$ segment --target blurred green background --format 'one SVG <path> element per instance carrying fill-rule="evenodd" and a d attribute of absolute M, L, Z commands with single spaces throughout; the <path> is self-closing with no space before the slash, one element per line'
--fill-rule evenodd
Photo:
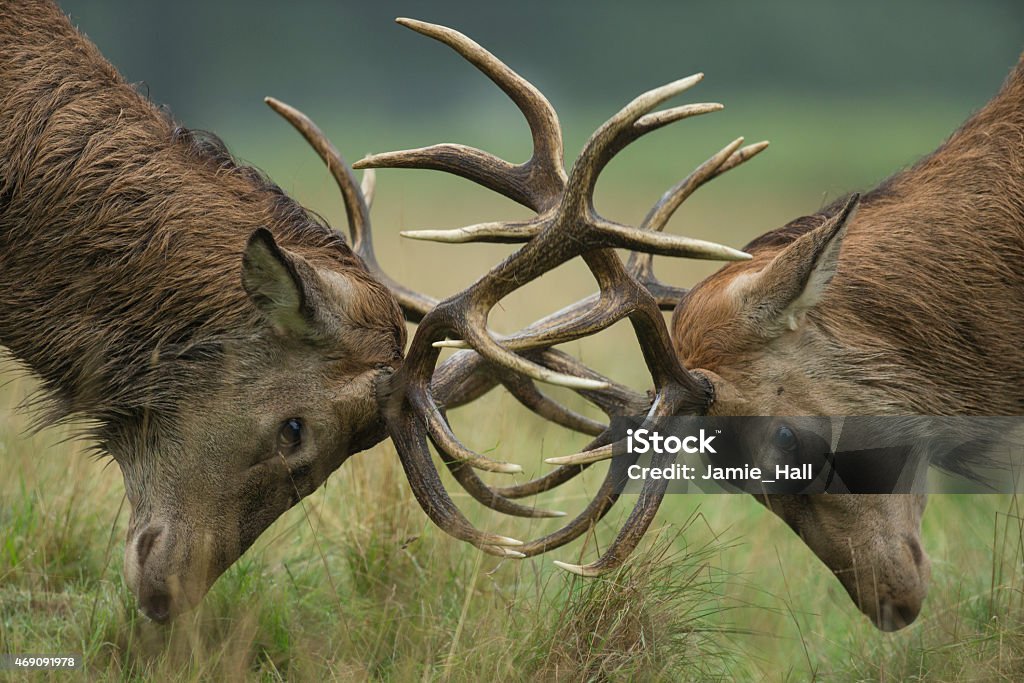
<path fill-rule="evenodd" d="M 237 156 L 262 168 L 298 199 L 340 225 L 344 216 L 329 177 L 301 139 L 261 102 L 265 95 L 277 96 L 313 116 L 351 162 L 366 153 L 452 141 L 476 145 L 518 162 L 529 155 L 529 136 L 519 113 L 496 87 L 443 46 L 392 23 L 395 16 L 411 16 L 461 29 L 536 84 L 560 111 L 569 160 L 598 125 L 639 92 L 700 70 L 708 77 L 679 101 L 721 101 L 725 111 L 672 126 L 632 145 L 605 171 L 598 189 L 598 208 L 617 220 L 636 223 L 665 189 L 732 138 L 769 139 L 773 145 L 759 159 L 699 192 L 675 218 L 669 230 L 739 245 L 850 190 L 864 189 L 929 152 L 996 91 L 1024 47 L 1024 5 L 1016 0 L 865 2 L 541 2 L 198 2 L 155 3 L 67 0 L 61 5 L 120 70 L 186 126 L 216 131 Z M 404 242 L 396 237 L 399 228 L 444 227 L 523 215 L 519 207 L 461 180 L 419 171 L 383 171 L 378 179 L 377 240 L 384 264 L 396 277 L 439 296 L 471 281 L 508 249 L 495 247 L 454 248 L 470 267 L 441 269 L 432 266 L 452 258 L 453 248 Z M 713 264 L 672 263 L 659 268 L 666 279 L 689 285 L 715 268 Z M 573 268 L 566 299 L 578 293 Z"/>
<path fill-rule="evenodd" d="M 772 2 L 620 2 L 616 1 L 491 3 L 445 0 L 433 2 L 278 2 L 230 0 L 214 3 L 191 0 L 170 3 L 65 0 L 60 4 L 132 81 L 146 81 L 156 101 L 168 102 L 185 121 L 217 128 L 260 118 L 252 106 L 267 92 L 352 117 L 409 121 L 404 112 L 413 107 L 426 120 L 493 103 L 484 84 L 466 77 L 454 60 L 390 24 L 394 16 L 408 16 L 460 28 L 532 78 L 560 104 L 615 106 L 624 94 L 701 68 L 714 77 L 704 88 L 704 96 L 729 99 L 744 106 L 760 97 L 850 104 L 865 101 L 930 99 L 977 106 L 993 91 L 1019 52 L 1024 7 L 1014 0 L 955 2 L 947 0 L 776 1 Z"/>

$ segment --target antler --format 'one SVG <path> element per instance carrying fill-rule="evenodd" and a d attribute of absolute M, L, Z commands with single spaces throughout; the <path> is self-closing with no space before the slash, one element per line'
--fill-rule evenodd
<path fill-rule="evenodd" d="M 660 233 L 671 214 L 701 184 L 757 154 L 765 143 L 740 148 L 742 139 L 731 143 L 664 196 L 639 229 L 610 221 L 595 213 L 592 198 L 598 175 L 615 154 L 641 136 L 675 121 L 722 108 L 714 104 L 687 105 L 651 114 L 656 106 L 698 83 L 700 74 L 662 86 L 639 96 L 592 134 L 568 176 L 563 169 L 561 132 L 555 111 L 539 91 L 475 42 L 452 29 L 401 18 L 398 23 L 447 44 L 482 71 L 514 101 L 526 117 L 535 143 L 532 157 L 517 166 L 478 149 L 450 144 L 370 156 L 355 164 L 356 168 L 384 167 L 427 168 L 461 175 L 536 211 L 536 217 L 527 221 L 486 223 L 450 231 L 419 231 L 406 236 L 445 241 L 527 242 L 524 246 L 464 291 L 438 304 L 421 319 L 404 366 L 379 384 L 382 412 L 404 463 L 415 463 L 418 480 L 441 486 L 430 464 L 427 436 L 445 453 L 459 452 L 461 461 L 452 468 L 460 482 L 479 499 L 490 497 L 492 506 L 511 503 L 508 498 L 552 487 L 578 473 L 586 463 L 572 465 L 521 487 L 489 489 L 465 465 L 478 457 L 458 442 L 445 419 L 443 406 L 432 392 L 432 378 L 440 347 L 472 348 L 490 363 L 502 383 L 523 394 L 525 378 L 566 386 L 582 392 L 611 392 L 612 385 L 576 364 L 559 363 L 559 356 L 536 357 L 535 352 L 600 331 L 624 317 L 630 318 L 655 384 L 655 394 L 645 422 L 673 415 L 703 413 L 713 398 L 709 384 L 683 369 L 674 353 L 659 307 L 680 293 L 654 281 L 649 260 L 631 259 L 631 270 L 659 290 L 657 299 L 625 268 L 612 249 L 623 248 L 657 254 L 731 260 L 750 258 L 746 254 L 722 245 Z M 578 255 L 583 257 L 598 283 L 599 293 L 511 337 L 494 338 L 487 329 L 488 311 L 510 293 Z M 609 550 L 595 563 L 585 566 L 558 564 L 577 573 L 595 574 L 620 564 L 647 529 L 665 492 L 664 481 L 646 481 L 636 506 Z M 596 498 L 581 515 L 552 535 L 517 547 L 517 554 L 533 555 L 563 544 L 584 532 L 609 509 L 615 498 L 610 473 Z M 427 513 L 453 535 L 481 544 L 480 540 L 449 519 L 458 514 L 442 490 L 419 491 L 413 488 Z M 604 430 L 590 446 L 589 456 L 611 454 L 610 432 Z M 576 420 L 561 412 L 558 419 Z"/>
<path fill-rule="evenodd" d="M 342 195 L 348 221 L 352 249 L 363 261 L 367 267 L 395 296 L 407 320 L 417 322 L 437 304 L 435 299 L 409 289 L 395 281 L 381 268 L 374 252 L 369 214 L 375 187 L 375 176 L 372 171 L 365 174 L 362 188 L 355 178 L 350 168 L 336 148 L 310 118 L 297 109 L 272 97 L 266 97 L 264 101 L 275 111 L 288 121 L 308 142 L 326 164 Z"/>
<path fill-rule="evenodd" d="M 269 96 L 265 101 L 304 136 L 328 167 L 342 194 L 347 215 L 353 249 L 361 256 L 369 270 L 393 291 L 408 321 L 417 322 L 437 304 L 436 300 L 411 290 L 396 282 L 383 271 L 375 258 L 369 214 L 375 182 L 374 170 L 367 169 L 361 187 L 347 163 L 314 122 L 298 110 Z M 437 370 L 432 381 L 432 393 L 440 397 L 440 404 L 454 407 L 474 400 L 498 384 L 502 384 L 524 405 L 541 416 L 572 429 L 592 434 L 603 432 L 605 426 L 567 409 L 540 393 L 530 380 L 498 371 L 474 352 L 455 355 Z M 460 484 L 481 503 L 505 513 L 530 517 L 553 517 L 565 514 L 519 505 L 507 499 L 529 495 L 528 491 L 547 490 L 558 483 L 558 477 L 543 477 L 537 481 L 499 491 L 490 489 L 466 466 L 497 472 L 513 473 L 523 471 L 518 464 L 494 461 L 470 451 L 445 431 L 446 423 L 432 437 Z M 640 406 L 639 394 L 590 372 L 594 379 L 607 382 L 608 389 L 601 392 L 587 392 L 599 406 Z M 570 368 L 574 367 L 570 358 L 566 356 L 557 362 Z M 583 468 L 567 468 L 577 472 Z"/>

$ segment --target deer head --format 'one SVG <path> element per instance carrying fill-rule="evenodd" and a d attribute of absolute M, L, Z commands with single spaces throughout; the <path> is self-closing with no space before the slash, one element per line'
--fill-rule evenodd
<path fill-rule="evenodd" d="M 709 415 L 869 415 L 889 412 L 889 399 L 863 385 L 860 359 L 835 357 L 834 334 L 848 338 L 863 332 L 822 326 L 818 309 L 840 265 L 841 248 L 847 232 L 855 228 L 857 194 L 825 211 L 815 226 L 793 238 L 794 227 L 767 235 L 747 246 L 754 259 L 727 267 L 695 286 L 676 308 L 673 324 L 675 348 L 684 363 L 706 377 L 717 396 Z M 840 580 L 857 606 L 882 629 L 894 631 L 914 621 L 921 608 L 930 576 L 930 563 L 921 546 L 920 529 L 926 498 L 919 495 L 866 495 L 764 496 L 758 498 L 793 529 Z"/>
<path fill-rule="evenodd" d="M 405 330 L 390 294 L 364 271 L 320 266 L 278 243 L 270 231 L 260 227 L 251 235 L 238 262 L 238 279 L 260 319 L 252 336 L 222 341 L 213 361 L 201 363 L 206 375 L 194 388 L 182 387 L 183 399 L 172 420 L 162 420 L 160 411 L 145 415 L 143 425 L 122 425 L 112 432 L 104 445 L 120 464 L 132 509 L 125 555 L 125 576 L 144 613 L 160 623 L 196 604 L 218 576 L 238 558 L 275 519 L 322 484 L 348 457 L 385 437 L 375 398 L 375 382 L 381 368 L 399 363 Z"/>

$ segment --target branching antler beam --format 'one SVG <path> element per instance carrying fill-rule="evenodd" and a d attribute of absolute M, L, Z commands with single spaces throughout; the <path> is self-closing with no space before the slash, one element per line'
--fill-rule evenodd
<path fill-rule="evenodd" d="M 669 123 L 720 108 L 716 105 L 685 106 L 652 113 L 656 106 L 694 86 L 702 77 L 699 73 L 641 94 L 592 134 L 568 175 L 561 167 L 561 134 L 554 111 L 543 95 L 480 46 L 454 30 L 408 20 L 398 22 L 446 44 L 481 70 L 511 96 L 528 120 L 534 140 L 534 153 L 524 165 L 516 166 L 478 150 L 449 145 L 371 156 L 356 163 L 357 168 L 381 167 L 428 168 L 459 174 L 509 197 L 538 213 L 533 220 L 475 225 L 454 233 L 457 240 L 527 241 L 523 247 L 462 292 L 441 303 L 423 319 L 414 338 L 406 363 L 382 389 L 392 397 L 384 409 L 389 423 L 398 423 L 411 409 L 423 416 L 429 429 L 439 408 L 428 390 L 439 347 L 450 346 L 453 339 L 476 351 L 491 363 L 531 379 L 559 384 L 579 390 L 607 390 L 607 383 L 555 371 L 520 354 L 590 335 L 625 317 L 633 326 L 655 384 L 655 396 L 647 420 L 680 413 L 704 412 L 711 398 L 708 386 L 680 366 L 671 346 L 657 300 L 629 273 L 612 249 L 625 248 L 649 253 L 732 260 L 748 257 L 735 249 L 690 238 L 666 235 L 658 230 L 686 196 L 726 168 L 735 167 L 764 146 L 752 146 L 740 151 L 741 139 L 730 144 L 665 196 L 648 224 L 635 229 L 603 218 L 593 209 L 593 192 L 600 173 L 614 155 L 636 139 Z M 582 257 L 598 281 L 599 298 L 562 315 L 558 323 L 500 340 L 486 330 L 487 315 L 494 305 L 513 291 L 576 256 Z M 584 573 L 605 569 L 621 561 L 647 528 L 664 491 L 647 484 L 636 507 L 609 551 L 594 565 L 577 569 Z M 541 552 L 581 533 L 606 511 L 615 498 L 606 490 L 585 513 L 551 537 L 524 546 L 526 554 Z M 601 435 L 593 446 L 608 448 L 608 436 Z"/>
<path fill-rule="evenodd" d="M 645 426 L 669 415 L 703 413 L 713 399 L 709 385 L 679 365 L 660 310 L 676 305 L 686 291 L 660 283 L 653 275 L 652 258 L 654 254 L 735 261 L 749 256 L 727 246 L 661 232 L 674 212 L 700 186 L 758 154 L 768 143 L 742 146 L 742 138 L 732 141 L 663 195 L 638 228 L 602 218 L 593 207 L 593 194 L 600 172 L 617 153 L 644 135 L 674 122 L 722 109 L 717 103 L 688 104 L 655 112 L 656 107 L 699 83 L 700 73 L 640 94 L 592 134 L 568 174 L 563 165 L 562 136 L 556 113 L 541 92 L 474 41 L 449 28 L 401 18 L 398 23 L 450 46 L 500 87 L 524 113 L 534 141 L 529 160 L 516 165 L 478 149 L 452 143 L 373 155 L 356 162 L 354 168 L 424 168 L 460 175 L 534 210 L 530 220 L 481 223 L 453 230 L 424 230 L 402 233 L 408 237 L 448 242 L 504 242 L 524 245 L 463 291 L 439 303 L 400 286 L 380 271 L 372 250 L 366 197 L 373 193 L 373 176 L 366 176 L 362 193 L 349 167 L 308 117 L 277 101 L 267 101 L 305 136 L 328 165 L 345 199 L 354 247 L 374 272 L 395 291 L 409 319 L 419 323 L 404 365 L 377 385 L 380 407 L 418 501 L 431 519 L 447 532 L 494 554 L 510 557 L 534 555 L 567 543 L 595 525 L 617 500 L 612 468 L 591 504 L 567 525 L 546 537 L 526 543 L 476 530 L 467 522 L 441 486 L 426 443 L 432 442 L 457 481 L 480 503 L 507 514 L 534 517 L 562 515 L 518 504 L 514 500 L 555 488 L 581 473 L 590 463 L 612 454 L 614 434 L 607 426 L 571 410 L 541 393 L 535 381 L 570 387 L 611 417 L 645 415 Z M 527 408 L 548 420 L 595 437 L 582 454 L 548 460 L 566 463 L 543 477 L 514 486 L 490 487 L 477 476 L 473 468 L 506 473 L 521 471 L 519 466 L 489 459 L 464 446 L 449 425 L 445 411 L 476 399 L 500 383 Z M 576 257 L 582 258 L 596 279 L 598 292 L 509 336 L 496 336 L 487 329 L 488 314 L 498 302 L 520 287 Z M 623 318 L 631 322 L 655 386 L 646 396 L 610 381 L 553 346 L 595 334 Z M 635 546 L 652 520 L 665 490 L 662 481 L 646 481 L 637 503 L 617 538 L 596 563 L 583 566 L 559 565 L 588 576 L 619 565 Z M 441 348 L 463 349 L 438 365 Z M 625 265 L 613 251 L 619 247 L 633 252 Z"/>

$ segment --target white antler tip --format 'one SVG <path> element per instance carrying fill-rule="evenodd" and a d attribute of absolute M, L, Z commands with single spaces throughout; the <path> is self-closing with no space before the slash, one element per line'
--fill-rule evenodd
<path fill-rule="evenodd" d="M 443 26 L 415 19 L 403 17 L 398 17 L 394 20 L 398 24 L 422 34 L 427 35 L 431 35 L 431 30 L 452 30 Z"/>
<path fill-rule="evenodd" d="M 435 348 L 471 349 L 471 347 L 465 340 L 461 340 L 444 339 L 446 340 L 434 341 L 431 345 Z"/>
<path fill-rule="evenodd" d="M 400 235 L 403 237 L 416 240 L 441 242 L 446 243 L 461 243 L 470 241 L 472 235 L 461 229 L 453 230 L 422 230 L 400 231 Z"/>
<path fill-rule="evenodd" d="M 297 112 L 293 107 L 282 101 L 272 96 L 264 96 L 263 101 L 276 112 L 286 117 L 297 114 L 301 117 L 301 113 Z"/>
<path fill-rule="evenodd" d="M 545 463 L 555 465 L 576 465 L 592 463 L 612 458 L 615 454 L 612 444 L 595 449 L 565 456 L 554 457 L 545 459 Z"/>
<path fill-rule="evenodd" d="M 536 378 L 548 383 L 572 389 L 600 391 L 610 388 L 607 382 L 557 373 L 552 373 L 544 377 Z"/>
<path fill-rule="evenodd" d="M 502 546 L 521 546 L 525 544 L 521 541 L 510 537 L 500 536 L 495 536 L 495 543 Z"/>
<path fill-rule="evenodd" d="M 746 252 L 723 245 L 716 245 L 713 246 L 714 257 L 715 260 L 735 261 L 745 261 L 750 260 L 754 257 Z"/>
<path fill-rule="evenodd" d="M 553 563 L 558 567 L 571 573 L 583 576 L 587 576 L 586 570 L 585 566 L 562 562 L 560 561 L 554 561 Z"/>
<path fill-rule="evenodd" d="M 704 72 L 698 72 L 690 76 L 678 80 L 677 82 L 681 88 L 687 89 L 700 82 L 704 77 Z"/>

